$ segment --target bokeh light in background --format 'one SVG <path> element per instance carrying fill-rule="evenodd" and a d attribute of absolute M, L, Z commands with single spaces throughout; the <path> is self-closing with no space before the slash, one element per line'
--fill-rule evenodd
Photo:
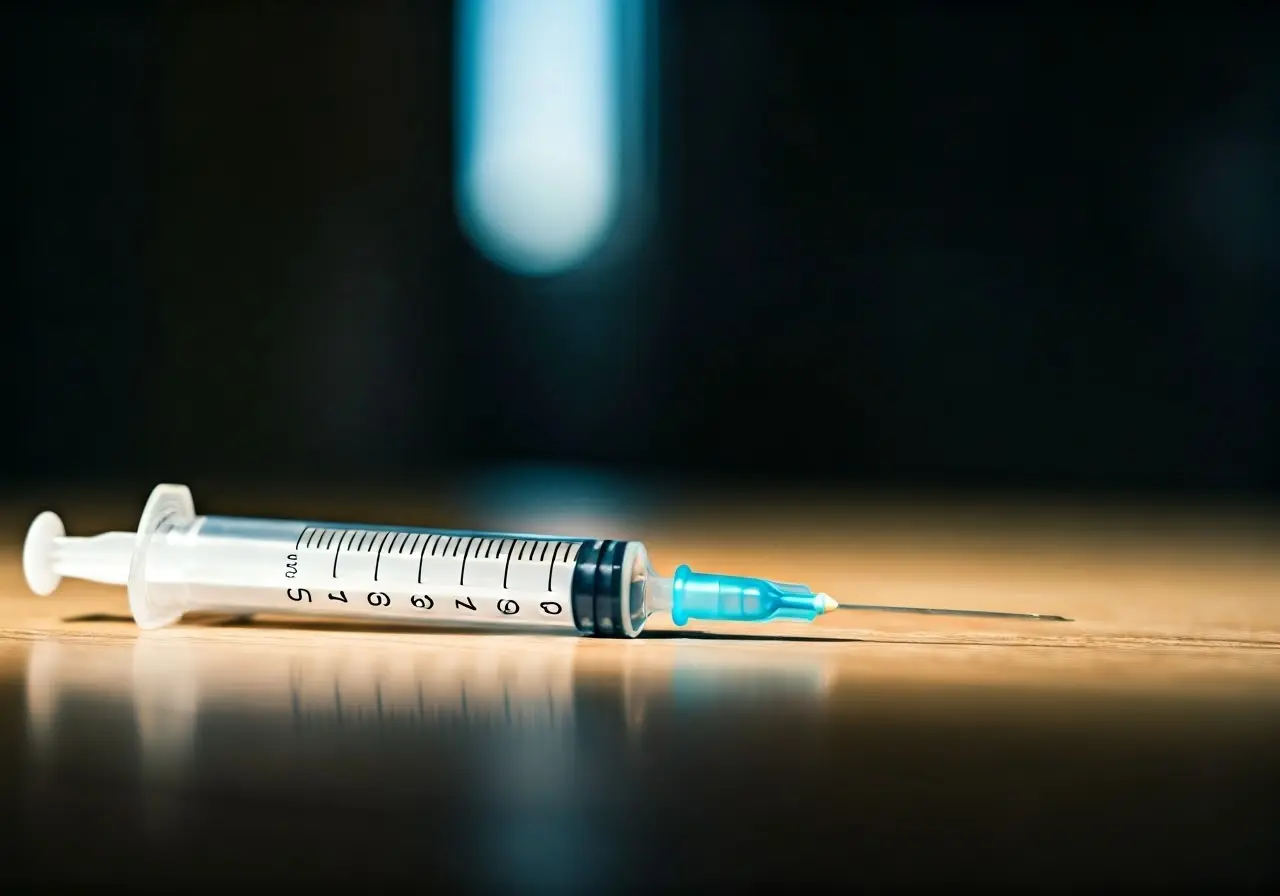
<path fill-rule="evenodd" d="M 622 201 L 623 82 L 625 62 L 637 54 L 627 43 L 643 41 L 643 30 L 632 27 L 625 8 L 645 5 L 623 0 L 461 0 L 457 5 L 456 82 L 457 200 L 461 225 L 477 248 L 493 263 L 521 275 L 548 275 L 575 268 L 608 241 Z"/>
<path fill-rule="evenodd" d="M 295 7 L 150 16 L 6 12 L 13 85 L 13 312 L 0 332 L 15 383 L 4 485 L 41 496 L 70 475 L 143 494 L 160 478 L 209 483 L 264 479 L 282 490 L 444 480 L 509 465 L 727 481 L 744 488 L 805 481 L 838 490 L 965 490 L 1280 495 L 1279 140 L 1275 25 L 1231 16 L 1166 22 L 1104 13 L 1051 22 L 1037 16 L 880 15 L 807 3 L 684 4 L 619 0 L 455 0 L 364 9 Z M 596 211 L 576 217 L 577 250 L 557 223 L 594 174 L 545 202 L 546 176 L 475 192 L 481 137 L 542 126 L 568 159 L 576 146 L 602 145 Z M 594 108 L 595 136 L 576 143 L 565 134 L 571 108 Z M 809 424 L 813 437 L 775 438 L 772 427 Z M 743 421 L 771 427 L 748 438 Z"/>
<path fill-rule="evenodd" d="M 670 494 L 653 482 L 642 482 L 634 478 L 572 466 L 513 466 L 493 468 L 460 480 L 462 488 L 459 502 L 478 526 L 515 532 L 551 532 L 592 537 L 639 537 L 654 512 Z"/>

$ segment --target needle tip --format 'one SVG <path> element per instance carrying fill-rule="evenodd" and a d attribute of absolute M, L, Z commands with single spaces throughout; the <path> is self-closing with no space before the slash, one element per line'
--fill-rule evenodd
<path fill-rule="evenodd" d="M 825 613 L 835 609 L 942 616 L 1002 619 L 1016 619 L 1059 622 L 1073 622 L 1073 619 L 1059 615 L 1000 611 L 950 609 L 878 605 L 846 604 L 837 604 L 824 594 L 818 596 L 824 599 Z"/>

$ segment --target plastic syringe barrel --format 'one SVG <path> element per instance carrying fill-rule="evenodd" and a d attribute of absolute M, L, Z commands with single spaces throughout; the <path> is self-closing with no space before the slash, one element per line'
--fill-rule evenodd
<path fill-rule="evenodd" d="M 638 635 L 649 615 L 642 583 L 635 584 L 636 554 L 643 554 L 643 544 L 622 540 L 560 539 L 559 544 L 577 544 L 578 548 L 570 577 L 569 606 L 573 626 L 584 635 L 625 638 Z M 140 565 L 141 576 L 130 585 L 144 594 L 154 588 L 160 605 L 187 610 L 287 612 L 303 609 L 285 602 L 269 607 L 239 603 L 235 606 L 189 606 L 179 597 L 166 599 L 165 593 L 176 596 L 188 590 L 181 576 L 162 575 L 160 581 L 151 582 L 150 572 L 158 567 L 144 559 Z M 166 559 L 154 557 L 161 567 L 202 566 L 207 569 L 211 561 L 182 555 L 193 550 L 201 551 L 205 558 L 216 558 L 218 536 L 206 534 L 199 547 L 185 545 L 180 535 L 177 544 L 167 544 L 168 525 L 161 525 L 156 538 L 144 541 L 139 550 L 149 553 L 169 555 Z M 256 521 L 237 518 L 207 517 L 203 531 L 237 529 Z M 466 537 L 468 541 L 483 539 L 510 543 L 520 541 L 522 536 L 488 533 Z M 503 617 L 503 622 L 520 623 L 524 616 Z M 419 533 L 439 535 L 441 530 L 422 529 Z M 516 601 L 499 598 L 499 604 L 517 605 Z M 429 626 L 431 621 L 414 619 L 412 623 Z M 401 623 L 411 620 L 398 614 L 394 621 Z M 437 621 L 445 624 L 461 621 L 454 618 Z M 263 551 L 271 551 L 276 544 L 266 544 Z M 289 583 L 283 580 L 278 587 L 287 587 Z M 135 612 L 135 616 L 142 625 L 144 620 Z M 538 625 L 536 616 L 531 622 Z"/>
<path fill-rule="evenodd" d="M 647 553 L 638 541 L 437 530 L 424 528 L 325 524 L 308 521 L 197 515 L 187 487 L 163 483 L 152 492 L 135 533 L 116 532 L 69 539 L 57 514 L 44 512 L 33 521 L 24 546 L 23 565 L 28 582 L 35 594 L 51 594 L 63 576 L 127 586 L 131 614 L 144 630 L 169 626 L 188 612 L 313 614 L 410 625 L 532 626 L 606 637 L 635 637 L 652 609 L 646 590 Z"/>
<path fill-rule="evenodd" d="M 276 522 L 224 517 L 205 517 L 200 528 L 204 536 L 193 544 L 180 524 L 173 530 L 169 521 L 161 525 L 153 538 L 143 540 L 138 549 L 145 555 L 137 565 L 138 575 L 130 583 L 135 595 L 135 619 L 146 628 L 150 619 L 163 626 L 189 610 L 269 612 L 298 612 L 306 605 L 281 601 L 276 605 L 254 604 L 255 597 L 237 597 L 233 586 L 224 605 L 193 602 L 184 595 L 200 591 L 202 575 L 188 581 L 178 569 L 205 570 L 217 567 L 222 538 L 216 533 L 239 531 L 256 525 L 276 527 Z M 645 548 L 638 542 L 619 540 L 562 539 L 560 545 L 576 543 L 578 547 L 569 580 L 568 605 L 573 625 L 581 634 L 605 637 L 635 637 L 649 616 L 642 583 L 634 585 L 636 558 Z M 292 547 L 292 531 L 286 528 L 285 539 L 250 544 L 251 548 L 272 558 Z M 489 533 L 465 537 L 466 541 L 493 540 L 514 545 L 522 536 Z M 394 622 L 430 625 L 432 621 L 395 614 Z M 511 591 L 512 597 L 521 597 L 519 602 L 498 597 L 499 605 L 528 606 L 519 591 Z M 493 625 L 523 622 L 524 615 L 492 618 Z M 387 590 L 427 590 L 425 585 L 387 584 Z M 275 587 L 252 589 L 258 594 L 286 589 L 291 583 L 283 579 Z M 460 622 L 456 617 L 433 620 L 444 624 Z M 551 622 L 535 616 L 528 621 L 534 624 Z M 439 536 L 439 530 L 423 530 L 417 532 Z M 223 578 L 223 587 L 232 584 Z"/>

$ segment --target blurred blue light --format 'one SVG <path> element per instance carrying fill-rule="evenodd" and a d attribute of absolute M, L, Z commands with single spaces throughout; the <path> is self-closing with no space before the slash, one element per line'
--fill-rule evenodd
<path fill-rule="evenodd" d="M 459 0 L 457 42 L 457 199 L 460 224 L 477 249 L 497 265 L 519 274 L 533 276 L 559 273 L 583 263 L 606 241 L 617 217 L 621 193 L 621 117 L 619 87 L 625 4 L 644 0 Z"/>

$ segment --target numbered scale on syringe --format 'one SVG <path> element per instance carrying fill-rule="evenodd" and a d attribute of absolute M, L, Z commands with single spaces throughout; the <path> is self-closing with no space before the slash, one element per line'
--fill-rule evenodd
<path fill-rule="evenodd" d="M 531 539 L 493 534 L 456 534 L 410 529 L 342 528 L 307 524 L 281 553 L 282 597 L 289 610 L 310 610 L 326 614 L 384 615 L 389 619 L 433 620 L 453 624 L 475 622 L 574 626 L 570 604 L 574 572 L 582 541 Z"/>

